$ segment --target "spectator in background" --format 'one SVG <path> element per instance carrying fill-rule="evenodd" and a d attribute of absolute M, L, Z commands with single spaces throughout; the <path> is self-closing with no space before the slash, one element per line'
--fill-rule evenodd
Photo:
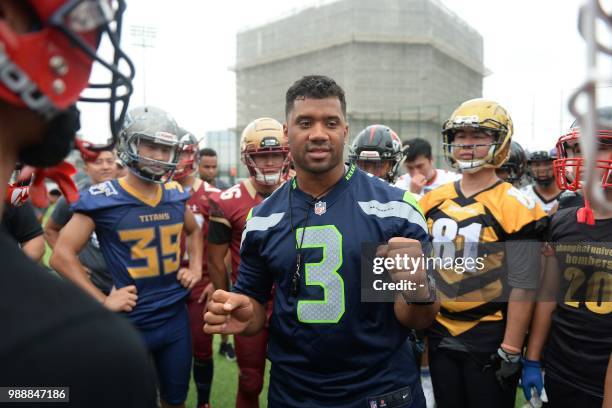
<path fill-rule="evenodd" d="M 51 188 L 48 193 L 49 205 L 44 211 L 42 217 L 40 221 L 41 228 L 41 232 L 55 208 L 59 199 L 63 196 L 61 192 L 58 188 Z M 42 239 L 44 244 L 44 250 L 42 260 L 42 264 L 49 268 L 49 259 L 52 253 L 52 249 L 41 234 Z"/>
<path fill-rule="evenodd" d="M 29 201 L 20 206 L 5 205 L 1 222 L 2 229 L 10 235 L 20 246 L 25 254 L 35 262 L 39 262 L 43 255 L 45 247 L 44 244 L 43 231 L 37 218 L 33 206 Z"/>
<path fill-rule="evenodd" d="M 95 231 L 79 254 L 79 259 L 88 272 L 92 283 L 106 295 L 108 295 L 112 287 L 112 279 L 107 267 L 100 248 Z M 98 184 L 115 178 L 116 174 L 116 153 L 112 150 L 101 151 L 97 157 L 92 161 L 84 160 L 84 171 L 89 176 L 89 180 L 80 187 L 80 191 L 86 190 L 92 185 Z M 45 238 L 49 246 L 53 249 L 59 235 L 60 230 L 66 225 L 73 215 L 70 205 L 66 201 L 63 196 L 57 203 L 55 208 L 44 227 Z"/>
<path fill-rule="evenodd" d="M 200 178 L 215 187 L 221 190 L 229 189 L 227 188 L 231 187 L 228 184 L 217 177 L 218 172 L 217 155 L 216 151 L 211 148 L 204 148 L 200 150 L 200 159 L 198 171 L 199 171 Z"/>
<path fill-rule="evenodd" d="M 404 150 L 406 154 L 406 158 L 404 164 L 408 173 L 400 176 L 395 184 L 395 186 L 408 190 L 414 194 L 422 195 L 444 184 L 458 180 L 462 177 L 459 174 L 436 168 L 433 161 L 431 144 L 427 140 L 420 138 L 415 138 L 405 142 L 406 147 Z"/>

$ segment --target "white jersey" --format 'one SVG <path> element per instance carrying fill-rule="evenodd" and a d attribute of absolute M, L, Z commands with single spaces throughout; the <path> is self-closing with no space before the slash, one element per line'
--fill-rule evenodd
<path fill-rule="evenodd" d="M 457 173 L 446 171 L 448 170 L 436 169 L 436 175 L 430 183 L 425 185 L 419 195 L 420 196 L 424 195 L 430 191 L 439 187 L 445 184 L 456 181 L 462 178 L 462 175 Z M 398 178 L 394 186 L 410 191 L 410 185 L 411 179 L 410 175 L 407 173 Z"/>
<path fill-rule="evenodd" d="M 524 195 L 538 203 L 541 207 L 546 213 L 550 213 L 551 209 L 557 204 L 558 199 L 558 195 L 550 201 L 546 201 L 535 189 L 535 185 L 531 184 L 524 187 L 520 190 Z"/>

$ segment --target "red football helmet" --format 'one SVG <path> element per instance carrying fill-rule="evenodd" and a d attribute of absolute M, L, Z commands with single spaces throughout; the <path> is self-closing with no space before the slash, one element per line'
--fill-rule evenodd
<path fill-rule="evenodd" d="M 555 177 L 558 187 L 563 190 L 577 191 L 583 188 L 582 181 L 582 174 L 584 166 L 584 159 L 577 149 L 579 148 L 580 128 L 573 128 L 566 134 L 560 137 L 557 143 L 558 158 L 553 162 Z M 612 186 L 612 150 L 610 154 L 606 159 L 596 159 L 596 168 L 601 171 L 601 184 L 604 189 Z M 612 146 L 612 130 L 597 130 L 597 137 L 600 145 L 605 145 Z"/>
<path fill-rule="evenodd" d="M 108 84 L 93 84 L 88 86 L 96 91 L 96 96 L 82 97 L 81 101 L 110 103 L 111 125 L 115 142 L 118 126 L 122 122 L 132 90 L 131 81 L 134 75 L 134 68 L 132 63 L 119 47 L 122 14 L 125 9 L 125 0 L 24 0 L 35 19 L 35 29 L 28 32 L 15 31 L 7 21 L 0 21 L 0 99 L 16 106 L 29 108 L 47 118 L 53 118 L 59 113 L 67 110 L 78 101 L 82 92 L 87 87 L 93 63 L 97 62 L 108 70 L 112 78 Z M 108 61 L 103 60 L 96 52 L 103 33 L 106 33 L 114 49 L 114 57 Z M 123 59 L 129 72 L 122 73 L 118 66 Z M 120 101 L 123 105 L 119 114 L 115 119 L 115 107 Z M 101 146 L 91 146 L 95 150 Z"/>
<path fill-rule="evenodd" d="M 175 180 L 180 180 L 195 173 L 199 162 L 199 154 L 198 141 L 194 135 L 182 129 L 180 129 L 182 136 L 179 141 L 183 144 L 178 163 L 172 177 Z"/>

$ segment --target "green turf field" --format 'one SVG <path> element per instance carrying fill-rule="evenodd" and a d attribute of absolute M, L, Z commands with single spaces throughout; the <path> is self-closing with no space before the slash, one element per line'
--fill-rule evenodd
<path fill-rule="evenodd" d="M 220 340 L 220 336 L 215 335 L 213 344 L 214 364 L 214 373 L 212 390 L 211 395 L 211 404 L 213 408 L 231 408 L 235 407 L 235 401 L 238 379 L 238 367 L 236 362 L 230 362 L 223 356 L 218 354 Z M 266 372 L 264 386 L 264 390 L 260 396 L 260 407 L 267 407 L 267 389 L 270 365 L 268 361 L 266 368 Z M 196 407 L 197 399 L 195 387 L 192 380 L 186 404 L 186 408 L 192 408 Z"/>
<path fill-rule="evenodd" d="M 237 387 L 238 373 L 237 363 L 228 361 L 226 358 L 218 354 L 220 340 L 220 336 L 215 336 L 213 345 L 214 359 L 214 375 L 211 396 L 211 401 L 212 408 L 231 408 L 235 407 L 235 399 Z M 266 373 L 264 381 L 264 389 L 260 397 L 260 407 L 264 408 L 267 407 L 267 389 L 269 374 L 270 363 L 268 362 L 266 368 Z M 186 403 L 186 408 L 195 408 L 197 400 L 195 388 L 192 381 Z M 517 397 L 515 407 L 518 408 L 522 407 L 525 401 L 520 388 L 517 391 Z"/>

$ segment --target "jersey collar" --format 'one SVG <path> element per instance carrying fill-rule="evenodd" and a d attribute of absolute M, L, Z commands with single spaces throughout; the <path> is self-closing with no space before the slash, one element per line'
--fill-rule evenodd
<path fill-rule="evenodd" d="M 345 167 L 345 174 L 330 190 L 327 194 L 319 199 L 317 199 L 299 189 L 296 176 L 292 178 L 290 187 L 296 195 L 298 199 L 302 204 L 313 205 L 317 202 L 320 201 L 326 202 L 328 208 L 345 192 L 352 182 L 357 171 L 355 163 Z"/>
<path fill-rule="evenodd" d="M 162 199 L 163 189 L 162 185 L 157 185 L 157 190 L 155 196 L 151 198 L 147 197 L 142 194 L 137 190 L 128 184 L 125 178 L 117 179 L 118 184 L 130 195 L 145 204 L 151 207 L 156 207 Z"/>

